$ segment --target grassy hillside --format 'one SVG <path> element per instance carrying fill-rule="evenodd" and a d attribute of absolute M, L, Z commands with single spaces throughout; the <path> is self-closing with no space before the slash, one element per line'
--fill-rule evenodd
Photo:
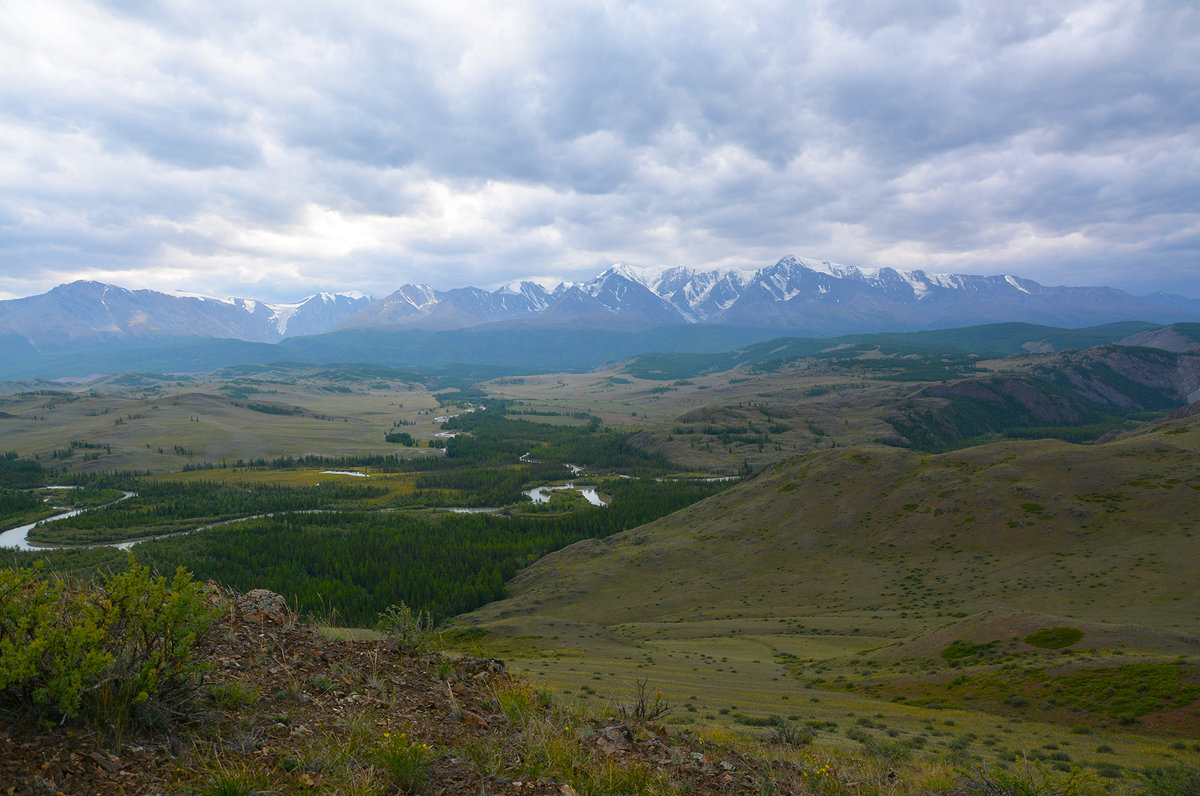
<path fill-rule="evenodd" d="M 726 492 L 642 528 L 570 546 L 525 570 L 510 585 L 513 597 L 460 618 L 461 636 L 506 654 L 584 702 L 601 700 L 635 677 L 649 677 L 689 710 L 680 719 L 708 726 L 746 726 L 769 714 L 791 714 L 812 722 L 830 745 L 923 735 L 929 749 L 1002 758 L 1021 752 L 1063 763 L 1055 754 L 1113 772 L 1113 765 L 1174 756 L 1195 763 L 1200 729 L 1197 617 L 1200 613 L 1200 576 L 1194 566 L 1200 527 L 1200 419 L 1170 421 L 1105 445 L 1083 447 L 1056 441 L 1009 442 L 936 455 L 864 446 L 818 451 L 787 462 Z M 1062 649 L 1046 644 L 1044 631 L 1064 627 L 1083 634 Z"/>

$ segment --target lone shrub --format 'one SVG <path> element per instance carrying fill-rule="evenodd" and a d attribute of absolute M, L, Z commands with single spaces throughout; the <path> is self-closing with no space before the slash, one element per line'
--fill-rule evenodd
<path fill-rule="evenodd" d="M 392 605 L 378 614 L 377 629 L 386 635 L 395 639 L 399 644 L 416 652 L 426 652 L 434 646 L 433 622 L 430 613 L 424 610 L 413 610 L 403 602 Z"/>
<path fill-rule="evenodd" d="M 793 721 L 784 719 L 778 716 L 772 716 L 773 722 L 773 727 L 769 735 L 769 740 L 773 743 L 798 747 L 810 745 L 815 739 L 816 735 L 814 731 L 804 727 Z"/>
<path fill-rule="evenodd" d="M 631 703 L 619 706 L 618 710 L 624 720 L 637 723 L 644 722 L 652 722 L 664 717 L 672 711 L 673 707 L 664 697 L 661 691 L 656 689 L 653 693 L 648 692 L 647 679 L 635 679 L 633 691 L 633 699 Z"/>
<path fill-rule="evenodd" d="M 217 615 L 198 584 L 181 567 L 171 581 L 150 576 L 147 568 L 132 563 L 128 572 L 111 576 L 99 584 L 68 579 L 47 580 L 40 577 L 40 568 L 0 569 L 0 702 L 18 712 L 65 720 L 82 715 L 119 731 L 138 719 L 176 716 L 198 692 L 198 677 L 202 669 L 196 650 Z"/>

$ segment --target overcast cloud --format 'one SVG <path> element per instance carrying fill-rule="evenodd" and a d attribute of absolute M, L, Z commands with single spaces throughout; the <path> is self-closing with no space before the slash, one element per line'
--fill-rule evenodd
<path fill-rule="evenodd" d="M 1107 284 L 1142 293 L 1160 289 L 1200 298 L 1200 11 L 1193 0 L 1153 2 L 979 2 L 882 0 L 687 2 L 295 2 L 0 2 L 0 298 L 29 295 L 81 277 L 139 287 L 287 300 L 321 289 L 361 289 L 382 297 L 406 282 L 486 286 L 532 274 L 587 279 L 611 263 L 764 266 L 789 253 L 860 265 L 970 273 L 1015 273 L 1048 284 Z"/>

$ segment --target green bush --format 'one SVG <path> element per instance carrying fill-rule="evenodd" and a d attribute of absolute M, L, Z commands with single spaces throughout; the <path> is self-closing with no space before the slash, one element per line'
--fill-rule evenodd
<path fill-rule="evenodd" d="M 99 681 L 114 657 L 104 646 L 103 609 L 80 593 L 63 587 L 64 581 L 55 582 L 39 580 L 34 569 L 7 570 L 0 570 L 0 693 L 18 705 L 46 706 L 69 718 L 78 713 L 85 685 Z"/>
<path fill-rule="evenodd" d="M 790 720 L 785 720 L 777 716 L 773 716 L 774 724 L 768 739 L 773 743 L 797 747 L 810 745 L 815 739 L 817 735 L 813 730 L 802 727 L 797 722 Z"/>
<path fill-rule="evenodd" d="M 403 646 L 415 652 L 421 653 L 429 651 L 434 645 L 435 638 L 432 618 L 427 610 L 413 610 L 402 601 L 398 605 L 394 604 L 378 614 L 377 629 L 386 635 L 393 638 Z"/>
<path fill-rule="evenodd" d="M 1139 796 L 1200 796 L 1200 769 L 1183 765 L 1179 765 L 1169 768 L 1147 769 L 1143 775 L 1145 785 Z"/>
<path fill-rule="evenodd" d="M 1032 646 L 1045 649 L 1060 649 L 1072 646 L 1082 638 L 1084 632 L 1074 628 L 1060 627 L 1043 628 L 1028 635 L 1024 639 L 1026 643 Z"/>
<path fill-rule="evenodd" d="M 196 651 L 217 613 L 188 573 L 180 569 L 171 580 L 150 576 L 147 568 L 132 564 L 127 572 L 114 575 L 97 584 L 68 579 L 43 579 L 39 568 L 0 569 L 0 702 L 17 713 L 66 720 L 81 714 L 118 732 L 133 721 L 174 716 L 194 697 L 202 667 Z"/>

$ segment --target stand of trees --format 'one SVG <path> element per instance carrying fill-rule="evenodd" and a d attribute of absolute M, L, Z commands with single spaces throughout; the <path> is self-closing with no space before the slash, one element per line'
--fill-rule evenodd
<path fill-rule="evenodd" d="M 19 458 L 17 453 L 11 451 L 0 455 L 0 486 L 7 489 L 25 489 L 43 486 L 46 482 L 48 474 L 41 464 L 33 460 Z"/>
<path fill-rule="evenodd" d="M 13 489 L 0 489 L 0 529 L 6 528 L 10 525 L 22 524 L 16 521 L 36 511 L 43 506 L 41 502 L 32 492 Z"/>
<path fill-rule="evenodd" d="M 479 465 L 514 461 L 526 452 L 541 462 L 559 465 L 570 463 L 585 466 L 592 470 L 601 470 L 632 475 L 656 475 L 670 472 L 674 466 L 660 454 L 651 454 L 629 443 L 631 434 L 602 429 L 600 419 L 593 416 L 586 426 L 558 425 L 505 418 L 506 408 L 504 402 L 492 401 L 486 410 L 458 415 L 444 424 L 444 428 L 467 433 L 449 440 L 446 445 L 446 460 L 465 460 Z"/>

